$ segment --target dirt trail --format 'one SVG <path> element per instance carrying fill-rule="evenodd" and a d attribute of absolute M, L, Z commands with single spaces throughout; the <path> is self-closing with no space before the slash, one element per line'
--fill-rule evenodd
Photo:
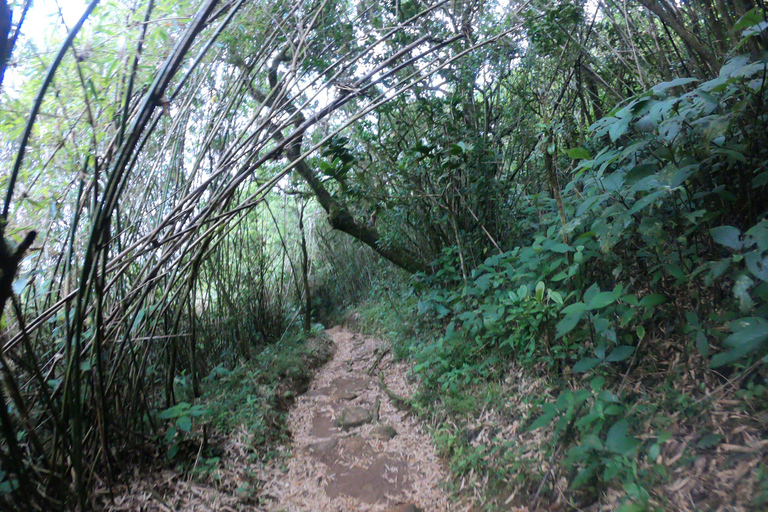
<path fill-rule="evenodd" d="M 271 480 L 263 492 L 275 500 L 267 509 L 271 511 L 413 511 L 436 512 L 452 510 L 441 485 L 447 479 L 430 440 L 415 417 L 398 410 L 379 384 L 368 372 L 372 365 L 376 364 L 375 376 L 381 372 L 387 387 L 398 396 L 409 396 L 412 392 L 405 378 L 407 366 L 393 362 L 385 343 L 336 327 L 326 331 L 336 345 L 335 357 L 316 374 L 308 392 L 298 398 L 290 413 L 289 425 L 293 435 L 294 453 L 287 465 L 287 472 L 283 477 Z"/>

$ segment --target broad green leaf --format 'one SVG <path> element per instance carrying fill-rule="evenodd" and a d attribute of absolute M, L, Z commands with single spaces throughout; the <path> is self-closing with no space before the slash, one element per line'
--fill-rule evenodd
<path fill-rule="evenodd" d="M 750 247 L 756 245 L 759 250 L 764 252 L 768 250 L 768 220 L 764 220 L 747 230 L 746 234 L 745 246 Z"/>
<path fill-rule="evenodd" d="M 198 404 L 193 406 L 189 409 L 188 414 L 191 417 L 196 417 L 205 415 L 209 413 L 209 410 L 203 405 Z"/>
<path fill-rule="evenodd" d="M 606 359 L 606 362 L 619 362 L 625 360 L 631 356 L 635 352 L 635 347 L 623 345 L 616 348 L 610 353 Z"/>
<path fill-rule="evenodd" d="M 747 40 L 753 36 L 758 35 L 768 30 L 768 21 L 762 21 L 758 23 L 749 27 L 742 32 L 742 36 L 743 38 L 735 48 L 736 49 L 740 48 Z M 759 79 L 753 81 L 748 85 L 754 90 L 762 89 L 762 85 L 757 84 L 756 82 L 763 82 Z"/>
<path fill-rule="evenodd" d="M 650 176 L 655 175 L 658 166 L 651 164 L 641 164 L 631 169 L 627 174 L 624 181 L 625 185 L 633 187 L 632 190 L 635 190 L 634 185 Z"/>
<path fill-rule="evenodd" d="M 176 424 L 180 430 L 186 432 L 190 432 L 192 424 L 191 423 L 191 418 L 188 416 L 181 416 L 176 419 Z"/>
<path fill-rule="evenodd" d="M 600 309 L 606 307 L 614 302 L 622 295 L 623 289 L 619 289 L 618 287 L 612 291 L 608 292 L 601 292 L 594 296 L 589 302 L 586 308 L 591 311 L 592 310 Z"/>
<path fill-rule="evenodd" d="M 752 188 L 761 188 L 768 184 L 768 171 L 757 174 L 753 179 L 752 184 Z"/>
<path fill-rule="evenodd" d="M 702 356 L 703 357 L 709 357 L 709 343 L 706 336 L 702 331 L 698 331 L 695 336 L 697 349 Z"/>
<path fill-rule="evenodd" d="M 676 139 L 680 132 L 683 124 L 681 120 L 675 118 L 666 122 L 662 124 L 659 131 L 662 138 L 669 144 L 670 144 Z"/>
<path fill-rule="evenodd" d="M 611 427 L 608 432 L 605 445 L 607 450 L 608 450 L 621 455 L 626 455 L 637 447 L 642 443 L 628 435 L 629 425 L 627 418 L 622 418 L 613 425 Z"/>
<path fill-rule="evenodd" d="M 697 328 L 700 326 L 700 320 L 698 314 L 694 311 L 686 311 L 685 316 L 689 326 Z M 688 331 L 685 332 L 689 332 L 689 329 Z"/>
<path fill-rule="evenodd" d="M 588 151 L 582 147 L 578 147 L 567 150 L 567 153 L 570 158 L 575 160 L 578 159 L 590 159 L 591 157 Z"/>
<path fill-rule="evenodd" d="M 440 304 L 435 304 L 435 309 L 438 318 L 443 318 L 450 313 L 450 310 Z"/>
<path fill-rule="evenodd" d="M 747 163 L 747 159 L 745 155 L 741 151 L 737 151 L 732 149 L 722 148 L 712 152 L 715 153 L 720 153 L 725 155 L 731 160 L 743 163 Z"/>
<path fill-rule="evenodd" d="M 601 361 L 601 359 L 595 358 L 585 358 L 577 362 L 572 368 L 573 373 L 579 373 L 588 371 L 592 369 L 598 365 Z"/>
<path fill-rule="evenodd" d="M 566 391 L 561 392 L 556 401 L 556 409 L 560 412 L 564 412 L 568 406 L 573 404 L 574 400 L 573 392 L 569 390 L 564 390 Z"/>
<path fill-rule="evenodd" d="M 622 313 L 620 319 L 620 323 L 621 327 L 625 326 L 632 320 L 633 320 L 636 315 L 637 311 L 635 308 L 626 308 Z"/>
<path fill-rule="evenodd" d="M 558 292 L 554 290 L 547 290 L 547 294 L 549 298 L 553 300 L 556 304 L 561 305 L 563 305 L 564 301 L 562 295 Z"/>
<path fill-rule="evenodd" d="M 560 313 L 567 315 L 580 315 L 587 311 L 586 305 L 582 302 L 577 302 L 564 308 Z"/>
<path fill-rule="evenodd" d="M 166 443 L 171 443 L 176 435 L 178 431 L 177 427 L 173 426 L 166 431 L 164 438 Z"/>
<path fill-rule="evenodd" d="M 680 266 L 670 263 L 669 263 L 664 267 L 668 274 L 676 279 L 676 284 L 684 283 L 687 279 L 687 276 L 683 270 Z"/>
<path fill-rule="evenodd" d="M 746 356 L 748 351 L 734 349 L 716 354 L 711 358 L 710 363 L 710 368 L 716 368 L 730 364 L 731 364 Z"/>
<path fill-rule="evenodd" d="M 595 327 L 595 329 L 599 334 L 603 334 L 611 328 L 611 321 L 603 316 L 592 316 L 592 323 Z"/>
<path fill-rule="evenodd" d="M 599 196 L 589 197 L 582 202 L 577 209 L 575 213 L 575 217 L 580 217 L 592 208 L 598 205 L 608 199 L 608 194 L 604 194 Z"/>
<path fill-rule="evenodd" d="M 733 260 L 729 257 L 718 261 L 707 262 L 710 268 L 710 275 L 712 279 L 716 279 L 723 275 L 727 271 Z"/>
<path fill-rule="evenodd" d="M 649 447 L 648 452 L 648 457 L 651 461 L 655 461 L 657 459 L 661 452 L 661 447 L 658 443 L 654 443 Z"/>
<path fill-rule="evenodd" d="M 732 29 L 734 33 L 744 30 L 749 27 L 756 25 L 763 21 L 763 12 L 759 7 L 755 7 L 749 11 L 744 14 L 734 25 Z"/>
<path fill-rule="evenodd" d="M 744 255 L 746 266 L 754 276 L 763 281 L 768 282 L 768 254 L 761 254 L 760 251 L 753 251 Z"/>
<path fill-rule="evenodd" d="M 629 212 L 630 214 L 634 214 L 640 211 L 659 200 L 661 198 L 669 193 L 668 189 L 663 188 L 663 189 L 654 191 L 638 200 L 632 207 Z"/>
<path fill-rule="evenodd" d="M 555 417 L 558 413 L 558 412 L 554 404 L 544 404 L 542 407 L 543 411 L 542 415 L 537 418 L 530 426 L 528 429 L 529 431 L 538 429 L 550 424 Z"/>
<path fill-rule="evenodd" d="M 158 414 L 158 418 L 163 419 L 169 419 L 178 417 L 187 413 L 190 404 L 186 402 L 182 402 L 178 404 L 162 411 Z"/>
<path fill-rule="evenodd" d="M 590 481 L 596 473 L 597 467 L 596 463 L 592 463 L 580 471 L 576 476 L 571 483 L 569 487 L 570 489 L 575 490 L 579 488 Z"/>
<path fill-rule="evenodd" d="M 768 321 L 762 318 L 756 317 L 744 318 L 731 322 L 730 327 L 734 332 L 724 341 L 724 345 L 730 348 L 730 350 L 714 355 L 710 361 L 710 367 L 714 368 L 733 363 L 762 347 L 768 339 Z"/>
<path fill-rule="evenodd" d="M 565 315 L 567 316 L 557 323 L 556 328 L 556 337 L 560 338 L 574 329 L 581 319 L 583 315 L 583 311 L 582 313 L 577 313 Z"/>
<path fill-rule="evenodd" d="M 695 78 L 678 78 L 671 81 L 665 82 L 658 84 L 651 89 L 656 92 L 662 92 L 673 87 L 682 86 L 699 80 Z"/>
<path fill-rule="evenodd" d="M 665 100 L 656 102 L 650 109 L 650 120 L 654 123 L 660 123 L 669 116 L 669 112 L 674 108 L 677 102 L 675 98 Z"/>
<path fill-rule="evenodd" d="M 748 317 L 731 322 L 730 327 L 734 332 L 725 340 L 724 345 L 731 347 L 737 347 L 745 345 L 749 345 L 762 342 L 768 339 L 768 321 L 759 317 Z"/>
<path fill-rule="evenodd" d="M 547 249 L 553 252 L 562 254 L 574 250 L 569 245 L 562 243 L 557 243 L 546 247 L 546 250 Z"/>
<path fill-rule="evenodd" d="M 614 122 L 611 125 L 608 132 L 612 142 L 616 142 L 620 137 L 626 133 L 629 127 L 629 120 L 624 118 L 615 118 Z"/>
<path fill-rule="evenodd" d="M 746 274 L 741 274 L 736 278 L 732 290 L 733 294 L 739 301 L 739 307 L 742 312 L 746 313 L 753 309 L 754 305 L 754 302 L 750 293 L 750 289 L 754 286 L 755 282 Z"/>
<path fill-rule="evenodd" d="M 593 434 L 588 434 L 583 437 L 582 442 L 582 446 L 598 451 L 603 449 L 604 445 L 598 436 Z"/>
<path fill-rule="evenodd" d="M 595 355 L 601 360 L 601 361 L 605 359 L 607 348 L 605 344 L 601 344 L 597 346 L 596 346 L 594 350 Z M 607 319 L 606 321 L 605 319 L 606 324 L 608 323 Z"/>
<path fill-rule="evenodd" d="M 632 306 L 636 306 L 640 303 L 639 302 L 636 295 L 632 294 L 626 294 L 620 298 L 621 301 Z"/>

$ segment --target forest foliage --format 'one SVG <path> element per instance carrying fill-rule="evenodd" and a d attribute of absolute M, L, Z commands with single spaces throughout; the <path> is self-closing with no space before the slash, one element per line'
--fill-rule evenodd
<path fill-rule="evenodd" d="M 610 485 L 623 485 L 625 510 L 652 509 L 662 503 L 639 459 L 653 471 L 664 433 L 639 432 L 634 427 L 659 411 L 630 406 L 625 383 L 658 372 L 675 380 L 673 360 L 682 360 L 704 394 L 726 382 L 749 382 L 755 395 L 765 397 L 768 348 L 768 71 L 768 22 L 762 3 L 749 0 L 685 2 L 666 0 L 543 0 L 227 2 L 93 1 L 74 25 L 60 12 L 46 38 L 30 37 L 29 2 L 10 2 L 13 18 L 0 9 L 3 71 L 0 143 L 4 168 L 0 183 L 7 192 L 2 214 L 2 323 L 0 437 L 0 492 L 3 506 L 20 510 L 89 509 L 95 480 L 115 478 L 155 449 L 172 458 L 200 415 L 204 383 L 264 354 L 373 290 L 398 316 L 412 305 L 430 335 L 410 335 L 401 352 L 413 359 L 425 393 L 459 397 L 472 385 L 501 379 L 515 364 L 544 373 L 564 388 L 534 409 L 528 428 L 548 428 L 576 504 L 590 506 Z M 526 496 L 538 501 L 549 477 L 539 473 Z M 409 299 L 389 293 L 406 274 L 411 277 Z"/>

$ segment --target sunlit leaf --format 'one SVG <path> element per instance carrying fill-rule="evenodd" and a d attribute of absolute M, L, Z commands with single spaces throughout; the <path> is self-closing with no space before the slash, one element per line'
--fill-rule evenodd
<path fill-rule="evenodd" d="M 588 151 L 582 147 L 578 147 L 567 150 L 567 153 L 570 158 L 575 160 L 578 159 L 590 159 L 591 157 Z"/>

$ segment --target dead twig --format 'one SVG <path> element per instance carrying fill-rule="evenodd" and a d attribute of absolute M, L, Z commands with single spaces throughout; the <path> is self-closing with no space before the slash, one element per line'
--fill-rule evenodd
<path fill-rule="evenodd" d="M 377 357 L 367 371 L 367 375 L 371 376 L 373 375 L 376 368 L 384 357 L 385 356 L 389 353 L 391 349 L 387 348 L 379 353 Z"/>
<path fill-rule="evenodd" d="M 410 398 L 401 397 L 389 389 L 384 381 L 384 377 L 382 371 L 379 374 L 379 384 L 382 389 L 393 402 L 396 408 L 402 411 L 413 411 L 413 404 Z"/>

